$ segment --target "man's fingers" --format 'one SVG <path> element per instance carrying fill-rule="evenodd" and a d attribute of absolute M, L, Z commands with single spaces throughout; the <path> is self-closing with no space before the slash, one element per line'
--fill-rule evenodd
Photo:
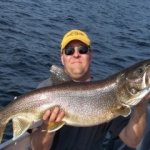
<path fill-rule="evenodd" d="M 51 113 L 50 110 L 47 110 L 43 116 L 43 118 L 42 118 L 44 121 L 49 120 L 49 117 Z"/>
<path fill-rule="evenodd" d="M 146 98 L 150 100 L 150 93 L 148 93 L 146 97 L 148 97 Z"/>
<path fill-rule="evenodd" d="M 65 115 L 65 113 L 64 112 L 60 112 L 56 119 L 56 122 L 61 121 Z"/>
<path fill-rule="evenodd" d="M 65 113 L 64 112 L 60 112 L 60 108 L 58 107 L 56 107 L 52 110 L 54 111 L 47 110 L 43 116 L 42 118 L 44 122 L 45 125 L 49 123 L 50 122 L 55 122 L 56 121 L 57 122 L 62 120 L 65 115 Z"/>
<path fill-rule="evenodd" d="M 49 122 L 53 122 L 57 120 L 56 119 L 60 111 L 59 107 L 55 107 L 51 114 L 50 119 L 49 117 Z"/>

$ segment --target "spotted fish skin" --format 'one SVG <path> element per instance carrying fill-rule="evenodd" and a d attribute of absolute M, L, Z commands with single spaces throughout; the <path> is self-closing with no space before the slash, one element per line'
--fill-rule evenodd
<path fill-rule="evenodd" d="M 47 109 L 53 110 L 54 107 L 59 106 L 61 110 L 65 111 L 65 116 L 63 120 L 55 125 L 53 122 L 53 128 L 50 124 L 47 130 L 50 132 L 57 130 L 65 124 L 73 126 L 79 126 L 81 127 L 97 125 L 111 120 L 118 116 L 126 116 L 130 114 L 130 107 L 135 105 L 140 102 L 143 97 L 150 91 L 150 60 L 146 60 L 135 64 L 103 80 L 88 82 L 80 83 L 82 82 L 73 82 L 71 81 L 53 86 L 37 89 L 16 98 L 13 101 L 0 111 L 0 142 L 2 139 L 6 124 L 12 119 L 13 123 L 13 139 L 15 139 L 22 135 L 33 123 L 40 120 Z"/>

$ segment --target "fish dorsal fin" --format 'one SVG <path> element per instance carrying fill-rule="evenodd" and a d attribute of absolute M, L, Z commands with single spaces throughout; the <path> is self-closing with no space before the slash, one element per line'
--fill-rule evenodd
<path fill-rule="evenodd" d="M 42 130 L 42 132 L 46 131 L 50 133 L 50 132 L 54 132 L 60 129 L 66 122 L 64 121 L 60 121 L 58 122 L 50 122 L 47 128 L 47 130 Z"/>
<path fill-rule="evenodd" d="M 14 140 L 21 136 L 32 124 L 29 120 L 29 119 L 23 116 L 19 116 L 17 117 L 16 117 L 12 119 L 13 123 L 13 140 Z"/>
<path fill-rule="evenodd" d="M 129 107 L 125 106 L 117 106 L 119 107 L 112 108 L 111 111 L 112 113 L 126 117 L 131 113 L 131 109 Z"/>
<path fill-rule="evenodd" d="M 55 65 L 52 65 L 50 69 L 51 74 L 52 73 L 50 78 L 52 82 L 52 85 L 55 85 L 70 81 L 72 81 L 72 80 L 69 75 L 67 75 L 65 71 L 63 71 L 65 70 Z"/>

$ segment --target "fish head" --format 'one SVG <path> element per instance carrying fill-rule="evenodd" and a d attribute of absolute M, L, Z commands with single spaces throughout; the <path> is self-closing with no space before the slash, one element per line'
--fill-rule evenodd
<path fill-rule="evenodd" d="M 127 106 L 133 106 L 140 102 L 150 91 L 150 60 L 146 60 L 141 62 L 140 62 L 126 69 L 121 72 L 120 73 L 117 79 L 117 98 L 120 103 Z"/>

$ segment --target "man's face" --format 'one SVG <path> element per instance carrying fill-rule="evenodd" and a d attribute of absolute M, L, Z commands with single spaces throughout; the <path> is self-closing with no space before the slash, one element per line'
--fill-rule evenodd
<path fill-rule="evenodd" d="M 72 47 L 76 50 L 75 51 L 72 55 L 66 55 L 64 51 L 63 52 L 61 55 L 61 60 L 63 65 L 66 72 L 73 80 L 78 81 L 86 81 L 90 80 L 91 76 L 90 71 L 90 66 L 92 59 L 92 54 L 89 50 L 86 54 L 80 54 L 78 50 L 78 47 L 82 46 L 86 46 L 85 44 L 80 41 L 74 40 L 75 41 L 71 41 L 66 47 L 67 48 Z"/>

